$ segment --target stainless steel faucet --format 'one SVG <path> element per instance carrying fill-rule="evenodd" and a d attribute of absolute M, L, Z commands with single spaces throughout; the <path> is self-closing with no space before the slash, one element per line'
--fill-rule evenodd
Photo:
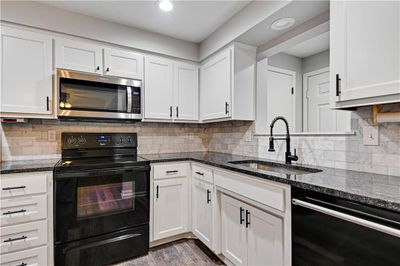
<path fill-rule="evenodd" d="M 294 149 L 294 155 L 291 154 L 290 147 L 290 139 L 289 126 L 287 121 L 284 117 L 280 116 L 276 117 L 276 119 L 275 117 L 270 126 L 270 130 L 269 147 L 268 151 L 273 152 L 275 151 L 274 146 L 274 140 L 286 140 L 286 144 L 285 161 L 286 164 L 291 164 L 292 161 L 296 161 L 298 160 L 298 156 L 296 154 L 296 149 Z M 273 128 L 276 121 L 279 121 L 277 120 L 281 120 L 285 123 L 286 127 L 286 138 L 274 138 L 273 135 Z"/>

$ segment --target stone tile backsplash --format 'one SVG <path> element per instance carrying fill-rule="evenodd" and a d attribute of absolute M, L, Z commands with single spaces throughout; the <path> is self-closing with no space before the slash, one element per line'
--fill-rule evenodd
<path fill-rule="evenodd" d="M 198 151 L 213 151 L 260 157 L 262 158 L 283 161 L 285 148 L 284 142 L 276 142 L 276 153 L 268 152 L 268 136 L 254 135 L 255 126 L 253 122 L 246 122 L 240 121 L 204 124 L 184 124 L 150 123 L 122 124 L 74 122 L 51 120 L 33 120 L 29 123 L 23 124 L 9 124 L 3 123 L 1 132 L 2 142 L 2 160 L 19 160 L 39 158 L 52 158 L 60 156 L 60 144 L 61 132 L 137 132 L 139 139 L 139 152 L 143 154 L 148 153 Z M 364 146 L 362 142 L 362 126 L 372 125 L 372 107 L 363 107 L 352 113 L 352 128 L 356 133 L 355 135 L 337 136 L 293 136 L 291 146 L 297 149 L 300 163 L 376 173 L 400 176 L 400 123 L 379 124 L 379 146 Z M 384 106 L 383 111 L 400 111 L 400 103 Z M 48 130 L 56 130 L 56 142 L 48 141 Z"/>

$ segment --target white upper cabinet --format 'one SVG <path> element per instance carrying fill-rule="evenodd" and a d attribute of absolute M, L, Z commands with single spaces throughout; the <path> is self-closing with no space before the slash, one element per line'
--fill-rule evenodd
<path fill-rule="evenodd" d="M 199 117 L 198 116 L 198 98 L 198 66 L 196 65 L 179 62 L 174 62 L 174 93 L 175 115 L 175 120 L 186 121 L 198 121 Z"/>
<path fill-rule="evenodd" d="M 173 62 L 168 59 L 157 57 L 146 56 L 145 61 L 145 96 L 144 94 L 145 102 L 145 110 L 144 115 L 145 119 L 154 119 L 171 121 L 173 114 Z"/>
<path fill-rule="evenodd" d="M 136 53 L 117 49 L 105 48 L 104 51 L 104 74 L 107 75 L 117 76 L 135 79 L 142 80 L 143 78 L 143 59 L 144 61 L 143 55 Z"/>
<path fill-rule="evenodd" d="M 170 121 L 189 121 L 198 122 L 198 67 L 194 64 L 190 64 L 159 57 L 146 56 L 145 61 L 145 120 Z"/>
<path fill-rule="evenodd" d="M 89 43 L 66 39 L 57 38 L 55 42 L 55 62 L 56 68 L 68 69 L 73 70 L 85 72 L 92 73 L 102 74 L 103 65 L 102 58 L 102 47 L 100 46 Z"/>
<path fill-rule="evenodd" d="M 332 95 L 331 100 L 332 107 L 340 108 L 394 102 L 400 102 L 400 1 L 331 1 L 330 16 L 330 54 Z"/>
<path fill-rule="evenodd" d="M 13 116 L 34 117 L 52 114 L 52 38 L 43 34 L 2 26 L 1 37 L 1 105 L 2 117 Z"/>
<path fill-rule="evenodd" d="M 234 44 L 226 48 L 204 61 L 200 68 L 200 107 L 201 119 L 205 122 L 209 122 L 227 120 L 255 120 L 255 103 L 254 105 L 256 51 L 255 47 L 250 46 L 238 43 Z"/>

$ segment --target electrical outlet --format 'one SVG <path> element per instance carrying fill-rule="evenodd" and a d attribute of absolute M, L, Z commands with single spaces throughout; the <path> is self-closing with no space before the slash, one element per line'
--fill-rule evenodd
<path fill-rule="evenodd" d="M 54 142 L 55 140 L 56 142 L 56 130 L 48 130 L 48 141 Z"/>
<path fill-rule="evenodd" d="M 247 142 L 251 142 L 253 137 L 253 133 L 252 131 L 248 131 L 245 133 L 244 140 Z"/>
<path fill-rule="evenodd" d="M 378 146 L 379 144 L 379 127 L 377 126 L 364 126 L 363 129 L 363 143 L 364 145 L 373 146 Z"/>

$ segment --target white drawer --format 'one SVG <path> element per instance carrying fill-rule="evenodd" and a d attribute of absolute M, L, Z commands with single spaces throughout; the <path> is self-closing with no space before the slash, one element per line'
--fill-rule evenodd
<path fill-rule="evenodd" d="M 1 193 L 0 198 L 29 195 L 41 193 L 47 193 L 47 177 L 48 173 L 41 172 L 39 173 L 15 174 L 10 174 L 2 175 L 0 181 Z"/>
<path fill-rule="evenodd" d="M 157 164 L 153 166 L 154 175 L 154 179 L 161 179 L 177 177 L 186 177 L 188 174 L 189 163 L 174 163 L 172 164 Z"/>
<path fill-rule="evenodd" d="M 267 180 L 263 181 L 243 175 L 237 174 L 235 173 L 216 170 L 214 173 L 214 177 L 215 185 L 243 196 L 280 211 L 285 212 L 286 197 L 287 189 L 290 189 L 290 187 L 284 189 L 283 185 L 274 184 L 273 181 L 269 181 Z"/>
<path fill-rule="evenodd" d="M 22 250 L 34 247 L 41 245 L 45 245 L 47 242 L 47 220 L 40 221 L 23 224 L 7 226 L 1 228 L 0 243 L 0 254 Z"/>
<path fill-rule="evenodd" d="M 213 183 L 214 181 L 212 169 L 204 166 L 203 165 L 193 164 L 192 165 L 192 176 L 198 179 L 206 181 L 210 183 Z"/>
<path fill-rule="evenodd" d="M 14 266 L 18 265 L 35 266 L 33 265 L 41 266 L 48 265 L 47 260 L 47 246 L 43 246 L 41 247 L 35 248 L 17 252 L 10 253 L 3 255 L 1 255 L 0 264 L 2 266 Z"/>
<path fill-rule="evenodd" d="M 4 226 L 16 224 L 38 220 L 47 218 L 47 197 L 46 193 L 41 195 L 8 198 L 0 200 L 0 225 Z"/>

